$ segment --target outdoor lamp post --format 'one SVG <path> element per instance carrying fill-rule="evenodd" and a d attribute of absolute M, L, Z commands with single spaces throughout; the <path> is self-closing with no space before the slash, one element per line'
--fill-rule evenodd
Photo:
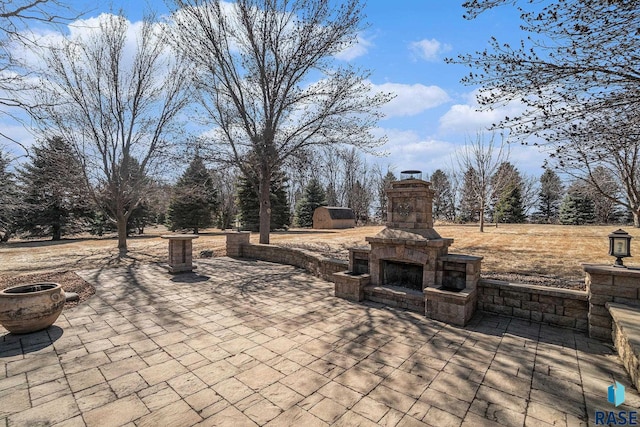
<path fill-rule="evenodd" d="M 617 267 L 625 267 L 623 263 L 622 258 L 631 256 L 630 251 L 630 241 L 632 236 L 620 228 L 609 235 L 609 240 L 610 244 L 609 255 L 616 257 L 616 260 L 614 266 Z"/>

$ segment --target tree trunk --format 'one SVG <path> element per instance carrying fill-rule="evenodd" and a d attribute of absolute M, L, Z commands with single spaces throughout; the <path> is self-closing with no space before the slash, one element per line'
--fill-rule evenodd
<path fill-rule="evenodd" d="M 640 210 L 637 209 L 632 211 L 633 217 L 634 227 L 636 228 L 640 228 Z"/>
<path fill-rule="evenodd" d="M 271 174 L 268 168 L 263 167 L 260 178 L 259 189 L 259 200 L 260 204 L 259 217 L 259 229 L 260 237 L 259 242 L 262 244 L 269 244 L 270 238 L 271 207 L 270 198 L 270 182 Z"/>
<path fill-rule="evenodd" d="M 480 232 L 484 232 L 484 201 L 481 201 L 480 206 L 479 220 L 480 224 L 479 230 Z"/>
<path fill-rule="evenodd" d="M 52 228 L 52 239 L 53 241 L 57 241 L 61 240 L 61 227 L 58 225 L 54 225 Z"/>
<path fill-rule="evenodd" d="M 127 245 L 127 218 L 123 215 L 118 215 L 116 223 L 117 225 L 118 242 L 118 246 L 119 256 L 124 256 L 128 252 Z"/>

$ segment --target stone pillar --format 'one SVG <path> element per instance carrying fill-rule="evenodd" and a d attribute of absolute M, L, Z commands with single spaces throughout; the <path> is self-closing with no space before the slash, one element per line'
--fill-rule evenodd
<path fill-rule="evenodd" d="M 334 292 L 335 296 L 341 298 L 356 302 L 361 302 L 364 298 L 364 289 L 370 282 L 370 274 L 353 274 L 349 272 L 337 272 L 332 275 L 334 283 Z"/>
<path fill-rule="evenodd" d="M 603 265 L 583 264 L 583 268 L 586 273 L 585 279 L 589 303 L 588 328 L 590 337 L 610 342 L 612 341 L 612 317 L 605 303 L 611 302 L 623 304 L 636 305 L 640 304 L 640 270 Z"/>
<path fill-rule="evenodd" d="M 230 232 L 226 234 L 226 252 L 227 256 L 232 257 L 236 257 L 240 258 L 243 256 L 242 245 L 248 245 L 250 242 L 250 232 L 246 231 L 242 231 L 238 232 Z"/>
<path fill-rule="evenodd" d="M 192 240 L 200 237 L 196 235 L 190 235 L 176 234 L 174 235 L 164 235 L 160 237 L 169 240 L 169 245 L 168 268 L 169 272 L 173 274 L 184 272 L 190 272 L 197 267 L 192 265 Z"/>
<path fill-rule="evenodd" d="M 438 266 L 436 287 L 425 288 L 425 315 L 429 318 L 464 327 L 471 319 L 476 311 L 478 295 L 477 286 L 480 278 L 482 257 L 453 254 L 448 254 L 438 258 Z M 461 290 L 456 291 L 445 289 L 443 281 L 454 282 L 459 286 L 453 287 Z"/>

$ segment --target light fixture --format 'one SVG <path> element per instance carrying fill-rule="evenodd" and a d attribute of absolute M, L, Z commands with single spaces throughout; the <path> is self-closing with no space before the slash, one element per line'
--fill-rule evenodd
<path fill-rule="evenodd" d="M 614 266 L 617 267 L 625 267 L 623 263 L 622 258 L 631 256 L 630 251 L 630 241 L 632 236 L 620 228 L 609 235 L 609 240 L 610 244 L 609 255 L 616 257 L 616 260 Z"/>

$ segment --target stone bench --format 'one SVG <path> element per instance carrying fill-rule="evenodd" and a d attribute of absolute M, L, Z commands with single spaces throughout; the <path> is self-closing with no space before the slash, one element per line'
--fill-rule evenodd
<path fill-rule="evenodd" d="M 637 390 L 640 390 L 640 306 L 625 305 L 617 303 L 610 302 L 605 305 L 610 312 L 612 319 L 612 339 L 619 355 Z"/>

